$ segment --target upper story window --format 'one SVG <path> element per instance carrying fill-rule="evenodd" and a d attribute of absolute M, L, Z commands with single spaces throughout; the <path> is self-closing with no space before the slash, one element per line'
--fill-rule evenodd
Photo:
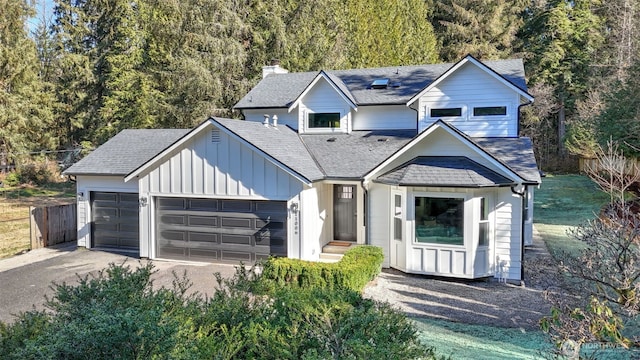
<path fill-rule="evenodd" d="M 473 110 L 473 116 L 503 116 L 507 115 L 507 107 L 505 106 L 490 106 L 486 107 L 474 107 Z"/>
<path fill-rule="evenodd" d="M 437 117 L 460 117 L 462 114 L 462 108 L 458 107 L 454 108 L 434 108 L 430 109 L 430 117 L 434 118 Z"/>
<path fill-rule="evenodd" d="M 308 113 L 308 128 L 340 128 L 340 122 L 341 114 L 336 112 L 337 113 Z"/>

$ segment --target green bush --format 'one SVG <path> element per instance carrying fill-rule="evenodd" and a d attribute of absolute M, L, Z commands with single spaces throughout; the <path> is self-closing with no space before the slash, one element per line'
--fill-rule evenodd
<path fill-rule="evenodd" d="M 176 278 L 172 289 L 154 289 L 150 279 L 153 272 L 151 264 L 132 271 L 123 265 L 112 265 L 94 277 L 81 278 L 78 285 L 53 285 L 54 295 L 47 302 L 48 311 L 32 311 L 21 314 L 12 325 L 0 324 L 0 352 L 2 359 L 280 359 L 434 359 L 433 350 L 420 343 L 414 325 L 405 315 L 385 304 L 363 298 L 359 293 L 345 288 L 336 289 L 292 286 L 265 288 L 263 276 L 254 268 L 238 267 L 234 277 L 225 280 L 217 273 L 218 285 L 210 298 L 187 294 L 190 284 L 185 273 L 182 278 Z M 370 250 L 360 250 L 363 257 Z"/>
<path fill-rule="evenodd" d="M 264 264 L 263 276 L 266 281 L 272 281 L 279 286 L 296 286 L 304 288 L 317 287 L 331 290 L 344 288 L 359 292 L 363 290 L 367 283 L 374 279 L 381 270 L 381 265 L 384 257 L 381 248 L 373 246 L 356 246 L 345 253 L 343 258 L 338 263 L 328 263 L 312 262 L 295 259 L 283 258 L 271 258 Z"/>
<path fill-rule="evenodd" d="M 19 185 L 21 181 L 20 176 L 20 174 L 14 171 L 13 171 L 9 173 L 8 173 L 5 178 L 4 177 L 3 183 L 11 187 Z"/>

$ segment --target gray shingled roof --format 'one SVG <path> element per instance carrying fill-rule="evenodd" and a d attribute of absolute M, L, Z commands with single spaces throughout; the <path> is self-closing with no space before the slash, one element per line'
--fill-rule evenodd
<path fill-rule="evenodd" d="M 354 131 L 350 134 L 310 134 L 300 135 L 308 150 L 323 170 L 327 178 L 336 179 L 360 179 L 366 174 L 410 141 L 416 134 L 416 130 L 374 130 L 370 131 Z"/>
<path fill-rule="evenodd" d="M 284 165 L 297 173 L 311 182 L 323 179 L 324 175 L 318 167 L 297 133 L 293 130 L 286 126 L 272 127 L 274 126 L 265 127 L 262 123 L 247 121 L 217 118 L 213 118 L 212 120 L 253 145 Z"/>
<path fill-rule="evenodd" d="M 453 156 L 451 157 L 418 157 L 379 177 L 374 181 L 392 185 L 409 186 L 435 186 L 458 187 L 491 187 L 513 185 L 512 181 L 481 165 L 473 161 L 466 157 Z"/>
<path fill-rule="evenodd" d="M 541 183 L 541 179 L 535 156 L 533 150 L 533 146 L 530 139 L 526 137 L 518 138 L 473 138 L 472 140 L 479 146 L 487 152 L 503 163 L 528 182 Z"/>
<path fill-rule="evenodd" d="M 412 66 L 404 66 L 364 69 L 340 70 L 324 71 L 336 83 L 335 77 L 340 79 L 346 89 L 347 96 L 355 100 L 356 105 L 400 104 L 404 104 L 452 67 L 453 63 Z M 300 73 L 272 74 L 263 79 L 244 97 L 234 107 L 239 109 L 262 108 L 280 108 L 289 107 L 320 72 L 303 72 Z M 527 91 L 525 80 L 523 63 L 521 59 L 511 59 L 507 60 L 483 61 L 484 64 L 522 90 Z M 386 89 L 370 89 L 371 81 L 381 78 L 390 78 L 390 86 Z M 337 86 L 344 91 L 342 85 L 338 83 Z"/>
<path fill-rule="evenodd" d="M 189 132 L 191 129 L 128 129 L 122 131 L 79 161 L 64 171 L 64 175 L 118 175 L 125 176 L 146 162 Z"/>

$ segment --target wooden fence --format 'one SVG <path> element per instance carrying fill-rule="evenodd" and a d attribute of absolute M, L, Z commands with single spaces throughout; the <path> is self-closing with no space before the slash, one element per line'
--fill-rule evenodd
<path fill-rule="evenodd" d="M 581 172 L 585 172 L 589 169 L 593 169 L 599 171 L 603 169 L 603 167 L 599 160 L 600 159 L 591 159 L 581 158 L 579 162 L 579 167 Z M 640 176 L 640 159 L 626 159 L 624 166 L 626 176 L 627 175 Z"/>
<path fill-rule="evenodd" d="M 35 249 L 77 240 L 76 217 L 77 211 L 75 202 L 74 204 L 61 205 L 45 207 L 30 207 L 31 248 Z"/>

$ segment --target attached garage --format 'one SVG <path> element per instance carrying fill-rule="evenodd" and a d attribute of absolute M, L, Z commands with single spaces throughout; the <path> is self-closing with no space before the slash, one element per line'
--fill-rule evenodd
<path fill-rule="evenodd" d="M 96 192 L 90 192 L 91 216 L 91 235 L 92 243 L 91 247 L 116 249 L 121 250 L 130 250 L 137 251 L 139 248 L 139 212 L 138 193 L 110 192 Z"/>
<path fill-rule="evenodd" d="M 265 201 L 191 198 L 158 197 L 155 201 L 156 212 L 156 256 L 159 258 L 194 261 L 216 261 L 237 263 L 239 261 L 250 263 L 271 256 L 287 256 L 287 201 Z"/>

